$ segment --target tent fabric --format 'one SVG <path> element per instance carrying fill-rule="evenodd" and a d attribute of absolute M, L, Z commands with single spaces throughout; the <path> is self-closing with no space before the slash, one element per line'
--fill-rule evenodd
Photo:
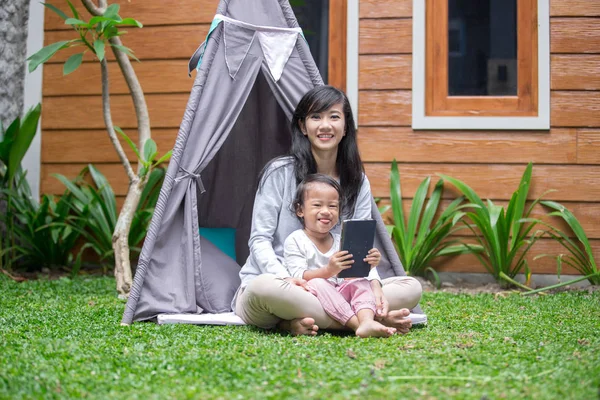
<path fill-rule="evenodd" d="M 288 0 L 252 0 L 251 7 L 246 0 L 221 0 L 216 11 L 224 22 L 217 23 L 190 61 L 190 66 L 199 65 L 158 201 L 138 263 L 122 322 L 128 324 L 134 321 L 150 320 L 161 314 L 212 312 L 225 312 L 220 305 L 226 304 L 239 284 L 238 270 L 220 265 L 221 256 L 229 258 L 217 248 L 200 242 L 199 228 L 233 228 L 236 232 L 236 254 L 238 266 L 243 264 L 249 253 L 248 245 L 254 196 L 260 171 L 269 160 L 286 152 L 290 144 L 289 121 L 296 105 L 304 93 L 323 82 L 306 43 L 296 31 L 299 27 Z M 382 277 L 405 274 L 389 238 L 379 230 L 379 240 L 386 266 L 382 271 Z M 269 32 L 265 27 L 273 27 L 272 32 L 295 34 L 293 46 L 265 46 L 270 40 L 252 38 L 255 34 Z M 385 233 L 384 225 L 374 204 L 374 215 Z M 278 65 L 283 65 L 280 75 Z"/>
<path fill-rule="evenodd" d="M 301 28 L 283 28 L 267 26 L 259 26 L 232 19 L 222 15 L 217 14 L 214 19 L 218 23 L 223 22 L 226 61 L 231 77 L 235 79 L 235 76 L 240 65 L 245 58 L 250 47 L 256 38 L 259 41 L 265 61 L 275 82 L 279 81 L 285 65 L 293 50 L 299 34 L 303 34 Z M 211 27 L 216 25 L 213 21 Z"/>

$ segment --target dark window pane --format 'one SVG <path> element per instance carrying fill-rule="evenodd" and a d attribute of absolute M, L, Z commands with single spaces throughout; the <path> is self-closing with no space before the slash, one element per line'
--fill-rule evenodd
<path fill-rule="evenodd" d="M 309 46 L 313 57 L 323 79 L 326 84 L 328 80 L 328 53 L 329 31 L 329 0 L 290 0 L 290 3 Z"/>
<path fill-rule="evenodd" d="M 448 41 L 448 92 L 450 96 L 489 96 L 517 95 L 517 0 L 449 0 Z"/>

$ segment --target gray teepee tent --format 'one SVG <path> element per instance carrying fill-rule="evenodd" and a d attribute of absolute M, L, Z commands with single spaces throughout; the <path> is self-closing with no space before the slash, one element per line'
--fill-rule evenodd
<path fill-rule="evenodd" d="M 162 313 L 230 312 L 230 302 L 240 282 L 238 275 L 240 267 L 247 258 L 252 209 L 259 173 L 267 161 L 286 152 L 290 143 L 289 122 L 295 106 L 303 94 L 315 86 L 323 83 L 292 10 L 287 0 L 221 0 L 206 40 L 190 60 L 190 68 L 198 67 L 197 73 L 161 192 L 137 267 L 133 284 L 123 317 L 122 323 L 151 319 Z M 379 272 L 383 277 L 405 274 L 373 202 L 373 216 L 379 219 L 377 246 L 384 256 Z M 229 234 L 236 247 L 228 254 L 220 244 Z M 211 241 L 205 238 L 216 235 Z"/>

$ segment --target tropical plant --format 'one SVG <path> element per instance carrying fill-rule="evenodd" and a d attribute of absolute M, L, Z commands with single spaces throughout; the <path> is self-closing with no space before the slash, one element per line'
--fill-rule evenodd
<path fill-rule="evenodd" d="M 105 176 L 91 164 L 82 170 L 78 177 L 73 181 L 60 174 L 55 175 L 66 187 L 73 200 L 70 204 L 73 213 L 72 224 L 73 229 L 78 231 L 84 238 L 85 246 L 91 248 L 97 255 L 105 270 L 112 266 L 114 251 L 112 244 L 118 214 L 115 194 Z M 139 246 L 146 234 L 160 191 L 165 172 L 165 168 L 153 168 L 134 214 L 128 238 L 128 242 L 134 254 L 138 254 L 141 250 Z M 89 173 L 92 179 L 93 185 L 83 178 Z"/>
<path fill-rule="evenodd" d="M 0 225 L 0 232 L 4 231 L 0 238 L 0 270 L 6 270 L 10 271 L 17 256 L 17 245 L 19 244 L 14 235 L 15 223 L 14 215 L 10 211 L 13 207 L 12 202 L 13 198 L 24 196 L 30 201 L 31 192 L 22 172 L 21 163 L 37 131 L 37 127 L 41 111 L 41 104 L 29 110 L 22 119 L 17 118 L 10 124 L 6 130 L 0 128 L 0 188 L 2 192 L 0 196 L 0 207 L 6 207 L 5 217 L 2 219 L 4 227 Z"/>
<path fill-rule="evenodd" d="M 70 193 L 65 193 L 58 199 L 51 195 L 43 195 L 39 203 L 32 198 L 29 185 L 25 178 L 25 173 L 19 171 L 16 176 L 17 180 L 13 189 L 3 189 L 2 192 L 9 196 L 11 200 L 8 210 L 1 218 L 5 223 L 10 224 L 9 236 L 12 241 L 11 252 L 11 262 L 21 269 L 39 271 L 45 268 L 54 270 L 61 269 L 77 273 L 81 265 L 81 256 L 86 247 L 82 247 L 76 256 L 73 250 L 80 236 L 80 231 L 85 224 L 85 220 L 73 221 L 70 215 L 71 204 L 73 197 Z"/>
<path fill-rule="evenodd" d="M 116 133 L 121 131 L 113 124 L 110 106 L 108 67 L 106 56 L 106 47 L 111 48 L 131 93 L 137 120 L 139 147 L 146 153 L 156 153 L 156 143 L 150 142 L 151 134 L 148 110 L 142 89 L 131 63 L 129 57 L 136 59 L 132 50 L 122 45 L 120 38 L 126 32 L 119 29 L 125 26 L 143 27 L 140 22 L 132 18 L 122 18 L 119 14 L 120 5 L 116 4 L 108 5 L 106 0 L 98 0 L 98 5 L 92 0 L 81 0 L 82 4 L 92 16 L 88 21 L 84 20 L 70 1 L 66 0 L 73 17 L 68 17 L 63 11 L 53 5 L 47 3 L 43 4 L 55 13 L 75 30 L 75 38 L 54 43 L 43 48 L 29 58 L 29 72 L 33 71 L 41 64 L 46 62 L 59 51 L 69 48 L 82 47 L 83 51 L 70 56 L 63 66 L 63 73 L 68 74 L 74 71 L 80 66 L 86 52 L 91 52 L 99 60 L 101 69 L 103 115 L 107 131 L 129 179 L 128 191 L 123 207 L 118 215 L 112 236 L 112 244 L 115 261 L 115 273 L 117 290 L 121 296 L 128 296 L 132 283 L 128 237 L 141 196 L 147 183 L 152 169 L 157 163 L 153 163 L 154 157 L 141 159 L 135 173 L 125 153 Z"/>
<path fill-rule="evenodd" d="M 399 171 L 396 160 L 393 160 L 390 177 L 390 191 L 394 223 L 392 230 L 392 237 L 396 246 L 400 259 L 408 275 L 422 275 L 430 273 L 435 283 L 439 286 L 439 277 L 437 273 L 431 266 L 431 262 L 437 257 L 469 253 L 478 251 L 478 246 L 465 247 L 457 240 L 448 240 L 449 235 L 464 227 L 456 227 L 462 216 L 460 210 L 470 205 L 463 204 L 464 197 L 457 198 L 435 219 L 443 192 L 443 179 L 438 181 L 426 205 L 425 202 L 430 184 L 431 178 L 429 177 L 422 181 L 417 190 L 413 199 L 406 221 L 402 205 L 402 196 Z"/>
<path fill-rule="evenodd" d="M 484 267 L 489 271 L 502 286 L 516 285 L 522 286 L 512 278 L 522 271 L 526 274 L 526 285 L 528 284 L 531 274 L 526 258 L 527 253 L 534 244 L 544 232 L 543 230 L 534 230 L 535 225 L 542 222 L 537 219 L 529 218 L 531 212 L 540 199 L 536 199 L 525 211 L 526 203 L 531 181 L 532 171 L 532 163 L 529 163 L 525 170 L 517 190 L 513 193 L 506 209 L 502 206 L 496 205 L 488 199 L 486 203 L 467 185 L 460 180 L 441 174 L 442 178 L 456 187 L 474 206 L 471 210 L 459 213 L 465 215 L 474 225 L 466 224 L 475 235 L 477 242 L 481 245 L 482 253 L 474 253 Z M 464 243 L 467 248 L 472 246 Z"/>
<path fill-rule="evenodd" d="M 552 286 L 552 288 L 570 284 L 587 279 L 593 285 L 600 285 L 600 272 L 594 257 L 591 246 L 583 228 L 580 223 L 570 210 L 559 203 L 552 201 L 541 201 L 541 204 L 553 210 L 549 215 L 561 218 L 567 223 L 576 236 L 579 243 L 576 243 L 569 235 L 555 227 L 547 225 L 550 229 L 547 232 L 551 237 L 559 242 L 568 252 L 568 254 L 560 254 L 555 257 L 557 261 L 557 271 L 560 277 L 563 262 L 583 274 L 580 278 Z M 542 254 L 540 257 L 547 256 Z"/>

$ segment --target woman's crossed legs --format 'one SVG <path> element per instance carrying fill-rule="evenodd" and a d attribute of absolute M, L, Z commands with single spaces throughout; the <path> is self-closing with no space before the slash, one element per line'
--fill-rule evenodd
<path fill-rule="evenodd" d="M 278 325 L 294 334 L 302 334 L 315 335 L 318 329 L 347 329 L 343 325 L 332 319 L 325 311 L 316 297 L 302 288 L 270 274 L 263 274 L 254 279 L 247 287 L 238 293 L 235 311 L 246 323 L 267 329 L 273 328 Z M 389 304 L 390 311 L 380 322 L 389 327 L 396 328 L 398 333 L 407 333 L 411 326 L 410 320 L 404 317 L 409 315 L 409 310 L 417 305 L 421 297 L 422 289 L 420 284 L 416 279 L 409 277 L 391 277 L 383 280 L 383 292 Z"/>

